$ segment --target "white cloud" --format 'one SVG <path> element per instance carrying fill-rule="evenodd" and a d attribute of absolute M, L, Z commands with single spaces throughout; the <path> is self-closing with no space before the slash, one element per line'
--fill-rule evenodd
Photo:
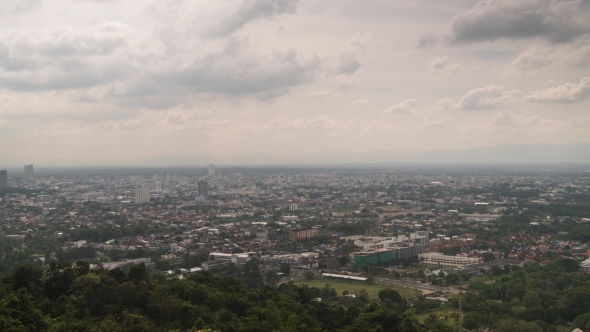
<path fill-rule="evenodd" d="M 512 112 L 506 110 L 499 113 L 493 117 L 491 123 L 496 126 L 513 127 L 527 127 L 534 126 L 541 123 L 546 123 L 547 121 L 535 116 L 528 117 L 524 115 L 518 115 Z"/>
<path fill-rule="evenodd" d="M 417 101 L 414 99 L 408 99 L 400 103 L 393 105 L 386 109 L 381 112 L 381 114 L 407 114 L 412 112 L 416 110 L 417 105 Z"/>
<path fill-rule="evenodd" d="M 515 60 L 511 64 L 511 68 L 518 72 L 536 71 L 550 66 L 571 67 L 584 67 L 590 65 L 590 39 L 585 39 L 581 42 L 562 45 L 558 47 L 546 44 L 533 44 L 525 50 L 521 52 Z"/>
<path fill-rule="evenodd" d="M 585 130 L 590 127 L 590 113 L 585 113 L 583 116 L 574 118 L 570 120 L 568 125 L 571 127 L 577 128 L 581 128 Z"/>
<path fill-rule="evenodd" d="M 279 132 L 327 132 L 338 128 L 341 123 L 325 115 L 321 115 L 313 119 L 303 118 L 299 118 L 292 120 L 282 117 L 271 120 L 269 123 L 264 125 L 262 129 Z"/>
<path fill-rule="evenodd" d="M 555 61 L 555 49 L 548 46 L 540 45 L 532 45 L 521 53 L 519 55 L 511 64 L 512 68 L 521 71 L 526 71 L 539 69 L 547 66 Z"/>
<path fill-rule="evenodd" d="M 590 77 L 586 77 L 581 79 L 580 83 L 568 83 L 540 91 L 536 91 L 524 97 L 524 100 L 535 103 L 570 103 L 582 101 L 590 95 Z"/>
<path fill-rule="evenodd" d="M 437 113 L 446 113 L 457 109 L 457 105 L 453 99 L 449 98 L 445 98 L 441 100 L 440 100 L 434 105 L 428 109 L 430 112 Z"/>
<path fill-rule="evenodd" d="M 505 108 L 513 104 L 520 95 L 519 91 L 514 90 L 510 91 L 505 90 L 503 87 L 495 86 L 486 87 L 470 90 L 467 94 L 462 97 L 458 104 L 459 108 L 465 110 L 477 110 L 494 109 Z"/>

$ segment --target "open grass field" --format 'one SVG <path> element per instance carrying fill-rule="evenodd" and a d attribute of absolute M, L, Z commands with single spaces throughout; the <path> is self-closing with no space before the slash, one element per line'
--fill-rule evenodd
<path fill-rule="evenodd" d="M 417 296 L 421 294 L 421 292 L 417 290 L 406 288 L 392 286 L 351 281 L 343 281 L 331 279 L 316 279 L 314 280 L 299 280 L 295 282 L 299 285 L 306 285 L 309 287 L 314 287 L 321 288 L 328 284 L 341 296 L 343 290 L 347 290 L 353 294 L 358 294 L 359 291 L 364 288 L 368 292 L 370 299 L 378 299 L 378 291 L 385 288 L 390 288 L 395 290 L 400 293 L 401 296 L 409 299 Z"/>
<path fill-rule="evenodd" d="M 438 318 L 442 320 L 448 325 L 453 326 L 457 324 L 455 317 L 457 314 L 458 316 L 458 310 L 439 310 L 441 311 L 436 311 L 427 313 L 420 315 L 414 316 L 422 323 L 424 323 L 424 320 L 430 316 L 431 314 L 435 314 Z"/>

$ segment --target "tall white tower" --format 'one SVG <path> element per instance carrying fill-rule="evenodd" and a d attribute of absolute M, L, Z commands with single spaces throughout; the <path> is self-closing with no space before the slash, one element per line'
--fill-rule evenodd
<path fill-rule="evenodd" d="M 216 171 L 215 166 L 213 164 L 209 164 L 208 169 L 208 175 L 213 176 L 215 175 Z"/>
<path fill-rule="evenodd" d="M 142 204 L 149 203 L 150 201 L 150 190 L 148 186 L 144 186 L 135 189 L 135 203 L 138 204 Z"/>
<path fill-rule="evenodd" d="M 33 169 L 33 165 L 24 165 L 24 181 L 27 182 L 34 182 L 34 176 Z"/>

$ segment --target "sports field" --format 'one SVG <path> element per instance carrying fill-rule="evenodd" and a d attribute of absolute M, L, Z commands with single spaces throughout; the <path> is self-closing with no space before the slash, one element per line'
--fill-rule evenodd
<path fill-rule="evenodd" d="M 308 285 L 308 287 L 313 287 L 322 288 L 327 284 L 337 292 L 339 296 L 342 295 L 342 291 L 346 290 L 353 294 L 357 294 L 361 289 L 365 289 L 368 292 L 370 299 L 378 299 L 378 291 L 385 288 L 393 289 L 400 293 L 401 296 L 409 299 L 421 294 L 421 292 L 417 290 L 406 288 L 377 284 L 360 282 L 350 281 L 343 281 L 331 279 L 315 279 L 313 280 L 299 280 L 294 282 L 300 285 Z"/>

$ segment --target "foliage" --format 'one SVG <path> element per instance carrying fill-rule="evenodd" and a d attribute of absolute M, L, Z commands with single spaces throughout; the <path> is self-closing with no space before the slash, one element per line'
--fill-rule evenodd
<path fill-rule="evenodd" d="M 182 279 L 173 278 L 169 279 L 160 274 L 151 274 L 144 264 L 132 265 L 128 272 L 118 269 L 111 270 L 91 269 L 87 262 L 81 260 L 74 263 L 52 261 L 48 270 L 44 271 L 30 264 L 21 265 L 0 277 L 0 330 L 5 331 L 21 332 L 30 331 L 249 331 L 255 332 L 294 331 L 426 331 L 425 327 L 410 317 L 374 302 L 361 307 L 352 306 L 348 309 L 328 303 L 338 298 L 334 289 L 328 285 L 321 289 L 298 286 L 292 283 L 282 284 L 277 288 L 259 285 L 260 269 L 255 261 L 245 268 L 242 280 L 232 277 L 217 277 L 207 271 L 191 274 Z M 399 294 L 385 291 L 384 298 L 400 300 Z M 359 296 L 368 302 L 367 291 L 361 291 Z M 326 301 L 315 301 L 320 295 L 325 296 Z"/>

